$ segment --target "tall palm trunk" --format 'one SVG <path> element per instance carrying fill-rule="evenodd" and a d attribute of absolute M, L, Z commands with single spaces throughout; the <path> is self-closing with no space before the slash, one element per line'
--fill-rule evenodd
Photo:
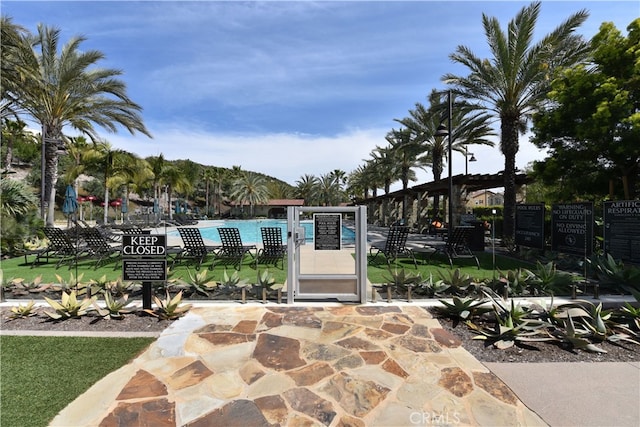
<path fill-rule="evenodd" d="M 503 237 L 513 239 L 515 235 L 515 218 L 516 188 L 515 178 L 516 172 L 515 162 L 518 149 L 518 131 L 516 127 L 517 119 L 505 117 L 503 115 L 501 122 L 501 149 L 505 158 L 504 183 L 504 199 L 503 222 Z"/>
<path fill-rule="evenodd" d="M 54 226 L 55 218 L 54 216 L 55 210 L 56 186 L 58 178 L 58 147 L 56 143 L 46 142 L 47 141 L 54 141 L 53 132 L 49 133 L 44 131 L 45 141 L 42 141 L 45 145 L 45 156 L 44 173 L 45 183 L 44 187 L 45 193 L 44 201 L 46 206 L 46 226 Z"/>

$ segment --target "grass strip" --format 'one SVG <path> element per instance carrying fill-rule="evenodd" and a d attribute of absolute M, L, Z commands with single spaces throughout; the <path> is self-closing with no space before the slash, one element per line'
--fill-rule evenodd
<path fill-rule="evenodd" d="M 100 379 L 132 360 L 155 340 L 151 338 L 109 338 L 63 337 L 0 336 L 0 426 L 29 427 L 47 426 L 58 413 Z"/>
<path fill-rule="evenodd" d="M 43 264 L 33 268 L 24 264 L 24 257 L 2 260 L 2 270 L 5 283 L 16 278 L 21 278 L 26 282 L 31 283 L 37 276 L 42 276 L 41 283 L 59 283 L 58 276 L 67 282 L 71 282 L 71 276 L 81 275 L 80 283 L 87 283 L 92 280 L 97 280 L 104 276 L 109 280 L 114 281 L 122 276 L 122 269 L 113 270 L 113 263 L 94 270 L 92 261 L 79 263 L 77 269 L 73 266 L 70 270 L 67 266 L 55 269 L 55 263 Z M 532 264 L 496 254 L 496 263 L 494 271 L 492 254 L 488 252 L 478 252 L 477 256 L 480 262 L 480 271 L 471 259 L 455 259 L 453 269 L 459 268 L 463 272 L 478 280 L 490 279 L 499 276 L 498 270 L 513 270 L 519 268 L 533 268 Z M 409 259 L 398 259 L 390 268 L 404 268 L 413 272 L 419 272 L 423 278 L 439 278 L 442 270 L 452 270 L 446 257 L 441 254 L 437 254 L 430 259 L 418 256 L 418 265 L 417 270 Z M 274 278 L 276 283 L 285 283 L 287 274 L 287 262 L 281 267 L 259 265 L 257 272 L 252 257 L 246 256 L 239 272 L 240 279 L 248 283 L 257 283 L 258 274 L 267 269 Z M 380 264 L 368 264 L 368 280 L 372 283 L 384 283 L 389 269 L 385 261 L 379 256 Z M 185 264 L 175 265 L 170 278 L 189 282 L 189 272 L 194 275 L 198 273 L 193 265 Z M 210 277 L 215 281 L 223 281 L 225 266 L 219 264 L 212 269 L 210 261 L 199 269 L 201 271 L 207 268 Z M 236 271 L 232 266 L 227 266 L 226 271 L 229 276 Z"/>

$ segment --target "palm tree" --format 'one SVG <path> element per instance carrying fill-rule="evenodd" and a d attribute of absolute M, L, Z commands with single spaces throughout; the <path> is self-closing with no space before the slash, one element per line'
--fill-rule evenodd
<path fill-rule="evenodd" d="M 154 176 L 149 163 L 146 159 L 139 159 L 135 172 L 131 178 L 130 183 L 131 191 L 148 201 L 150 191 L 153 192 L 153 182 Z M 127 193 L 127 203 L 129 196 Z"/>
<path fill-rule="evenodd" d="M 22 247 L 29 237 L 34 235 L 35 228 L 41 226 L 41 222 L 35 213 L 37 204 L 37 198 L 30 187 L 22 181 L 15 180 L 2 177 L 0 180 L 0 215 L 3 219 L 0 222 L 0 235 L 3 237 L 0 240 L 0 251 L 4 255 L 14 254 L 18 248 Z"/>
<path fill-rule="evenodd" d="M 202 172 L 202 178 L 205 183 L 205 209 L 206 215 L 210 215 L 209 210 L 209 201 L 210 189 L 210 185 L 214 180 L 214 173 L 215 175 L 214 169 L 209 168 L 205 168 Z"/>
<path fill-rule="evenodd" d="M 317 186 L 319 199 L 323 206 L 335 206 L 340 202 L 342 198 L 340 185 L 338 179 L 337 181 L 332 173 L 328 173 L 330 174 L 321 175 L 318 181 Z"/>
<path fill-rule="evenodd" d="M 0 116 L 3 120 L 11 115 L 17 120 L 20 107 L 16 101 L 21 97 L 21 93 L 26 89 L 25 82 L 25 71 L 22 66 L 22 62 L 20 58 L 24 51 L 24 47 L 29 43 L 25 40 L 29 33 L 26 29 L 18 25 L 14 24 L 11 18 L 3 15 L 0 24 L 0 91 L 1 95 L 0 108 Z"/>
<path fill-rule="evenodd" d="M 227 177 L 226 169 L 221 168 L 215 168 L 213 176 L 214 188 L 214 195 L 217 202 L 218 208 L 218 215 L 221 216 L 222 214 L 223 190 L 222 192 L 223 185 Z M 215 213 L 215 207 L 214 209 L 214 215 Z"/>
<path fill-rule="evenodd" d="M 343 186 L 346 184 L 347 180 L 347 175 L 345 171 L 339 169 L 335 169 L 329 173 L 329 175 L 339 186 L 340 190 L 342 190 Z"/>
<path fill-rule="evenodd" d="M 183 170 L 175 165 L 169 164 L 163 169 L 162 174 L 163 181 L 167 186 L 167 192 L 169 211 L 169 218 L 173 219 L 173 209 L 171 209 L 172 194 L 174 190 L 178 193 L 185 194 L 189 193 L 193 189 L 192 183 Z"/>
<path fill-rule="evenodd" d="M 87 152 L 93 149 L 93 147 L 89 145 L 85 137 L 81 136 L 69 138 L 68 142 L 67 151 L 69 155 L 73 160 L 73 165 L 67 169 L 64 175 L 64 179 L 66 183 L 74 182 L 74 188 L 77 195 L 78 193 L 78 177 L 87 170 L 87 164 L 82 161 Z"/>
<path fill-rule="evenodd" d="M 37 142 L 35 137 L 31 132 L 26 129 L 26 123 L 19 119 L 15 120 L 11 120 L 7 117 L 2 118 L 2 143 L 6 148 L 6 154 L 4 159 L 4 169 L 3 173 L 6 173 L 12 170 L 13 156 L 13 148 L 16 142 L 20 142 L 34 144 Z"/>
<path fill-rule="evenodd" d="M 232 185 L 230 196 L 237 204 L 244 205 L 246 202 L 250 207 L 250 216 L 254 217 L 254 206 L 258 204 L 266 204 L 269 200 L 267 188 L 264 177 L 254 173 L 244 173 L 243 176 L 235 180 Z"/>
<path fill-rule="evenodd" d="M 296 197 L 304 199 L 304 205 L 309 206 L 314 205 L 318 199 L 318 185 L 319 181 L 317 177 L 311 174 L 306 174 L 296 181 Z"/>
<path fill-rule="evenodd" d="M 502 30 L 497 19 L 484 15 L 482 19 L 487 42 L 492 54 L 490 59 L 478 58 L 467 46 L 458 46 L 455 53 L 449 55 L 452 60 L 467 67 L 471 73 L 465 77 L 447 74 L 443 78 L 444 82 L 453 85 L 454 92 L 477 104 L 477 108 L 491 113 L 500 119 L 500 148 L 505 157 L 504 178 L 504 236 L 510 238 L 514 237 L 516 193 L 515 177 L 516 171 L 515 160 L 519 147 L 519 134 L 526 132 L 526 122 L 545 99 L 552 78 L 557 69 L 572 65 L 584 58 L 588 50 L 588 44 L 573 32 L 589 17 L 585 9 L 571 16 L 534 45 L 533 37 L 541 6 L 539 1 L 521 9 L 509 23 L 506 33 Z"/>
<path fill-rule="evenodd" d="M 151 137 L 144 125 L 139 112 L 143 109 L 127 96 L 125 83 L 116 77 L 122 74 L 119 70 L 103 68 L 89 68 L 105 57 L 101 52 L 94 50 L 80 51 L 80 45 L 86 39 L 82 37 L 74 37 L 64 45 L 58 55 L 60 29 L 38 25 L 38 35 L 28 39 L 24 38 L 17 55 L 13 55 L 9 58 L 16 61 L 14 65 L 22 70 L 21 75 L 24 90 L 20 92 L 16 100 L 20 110 L 42 125 L 45 148 L 45 195 L 43 199 L 48 205 L 47 225 L 53 225 L 54 215 L 55 188 L 58 177 L 58 146 L 50 141 L 64 141 L 63 128 L 69 126 L 90 137 L 93 142 L 100 141 L 94 124 L 112 132 L 117 131 L 119 124 L 133 134 L 137 131 Z"/>
<path fill-rule="evenodd" d="M 102 141 L 94 144 L 93 149 L 86 152 L 84 156 L 84 163 L 89 167 L 93 167 L 103 175 L 104 191 L 104 205 L 103 221 L 106 225 L 108 221 L 109 200 L 110 196 L 109 189 L 117 187 L 126 183 L 130 182 L 137 169 L 137 156 L 124 150 L 114 149 L 107 141 Z"/>
<path fill-rule="evenodd" d="M 152 182 L 154 202 L 154 210 L 156 207 L 160 208 L 159 198 L 160 200 L 160 189 L 163 184 L 164 174 L 164 170 L 168 167 L 168 163 L 165 160 L 163 154 L 147 158 L 153 178 L 152 177 Z M 156 216 L 156 222 L 158 219 L 159 212 L 153 212 Z"/>
<path fill-rule="evenodd" d="M 367 179 L 367 171 L 365 165 L 359 165 L 356 169 L 349 173 L 347 180 L 347 188 L 346 190 L 349 198 L 353 200 L 358 198 L 367 199 L 370 187 L 370 184 Z"/>
<path fill-rule="evenodd" d="M 422 138 L 406 127 L 398 130 L 393 129 L 384 137 L 387 141 L 397 168 L 397 172 L 402 182 L 403 195 L 402 212 L 402 220 L 407 224 L 407 204 L 408 194 L 407 192 L 409 181 L 416 181 L 416 175 L 412 168 L 419 168 L 424 169 L 431 164 L 429 155 L 425 151 L 422 145 Z"/>
<path fill-rule="evenodd" d="M 434 181 L 441 180 L 443 171 L 443 159 L 447 157 L 448 147 L 448 138 L 440 136 L 435 136 L 438 127 L 442 122 L 443 114 L 449 106 L 442 103 L 441 94 L 434 89 L 429 97 L 430 105 L 428 109 L 420 103 L 416 103 L 415 108 L 409 111 L 410 116 L 397 121 L 415 133 L 423 137 L 422 146 L 430 155 Z M 452 150 L 465 154 L 467 153 L 467 146 L 476 144 L 494 146 L 494 142 L 486 138 L 495 135 L 489 124 L 490 116 L 482 111 L 474 110 L 473 106 L 463 102 L 456 102 L 455 97 L 452 101 L 454 107 L 452 111 Z M 439 211 L 439 197 L 437 194 L 434 198 L 434 213 Z"/>

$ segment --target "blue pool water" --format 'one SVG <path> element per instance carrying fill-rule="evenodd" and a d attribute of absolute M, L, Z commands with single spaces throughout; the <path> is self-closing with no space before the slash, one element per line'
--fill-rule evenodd
<path fill-rule="evenodd" d="M 201 225 L 207 224 L 208 226 L 200 228 L 201 233 L 204 239 L 220 243 L 220 239 L 217 227 L 234 227 L 239 229 L 243 243 L 262 243 L 260 227 L 278 227 L 282 229 L 283 233 L 283 239 L 286 244 L 287 228 L 287 220 L 265 219 L 259 220 L 224 220 L 200 221 Z M 351 229 L 343 225 L 342 228 L 342 244 L 354 244 L 355 240 L 355 232 Z M 313 242 L 313 221 L 301 221 L 301 226 L 305 227 L 305 236 L 307 242 Z M 170 235 L 178 236 L 178 232 L 171 232 Z"/>

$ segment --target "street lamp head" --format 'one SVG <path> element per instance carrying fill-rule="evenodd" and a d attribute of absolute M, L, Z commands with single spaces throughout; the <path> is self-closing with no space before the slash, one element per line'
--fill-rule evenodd
<path fill-rule="evenodd" d="M 447 126 L 444 124 L 440 124 L 437 129 L 434 135 L 434 136 L 439 137 L 443 137 L 448 135 L 449 134 Z"/>
<path fill-rule="evenodd" d="M 473 162 L 477 161 L 477 160 L 472 152 L 471 154 L 470 152 L 471 156 L 468 160 L 469 162 Z"/>

